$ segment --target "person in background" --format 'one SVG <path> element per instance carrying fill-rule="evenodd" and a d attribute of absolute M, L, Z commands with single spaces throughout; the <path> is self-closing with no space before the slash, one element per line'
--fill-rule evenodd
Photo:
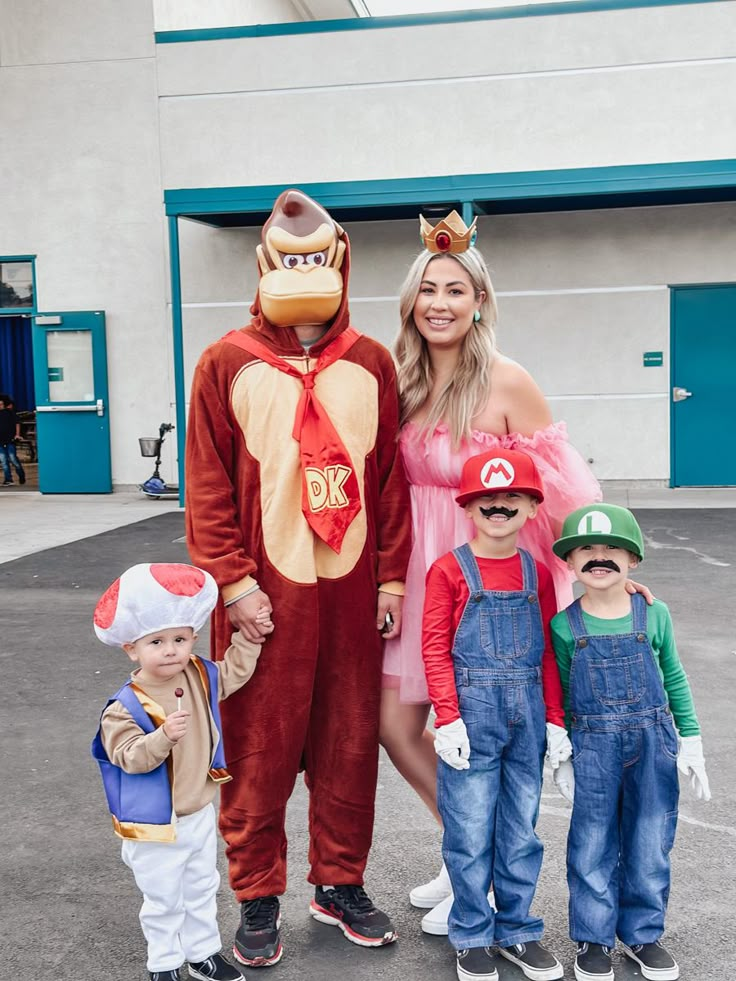
<path fill-rule="evenodd" d="M 15 412 L 12 397 L 7 395 L 0 395 L 0 463 L 3 473 L 3 486 L 13 485 L 11 465 L 14 467 L 20 484 L 26 484 L 26 475 L 24 469 L 18 458 L 15 443 L 20 436 L 20 423 Z"/>

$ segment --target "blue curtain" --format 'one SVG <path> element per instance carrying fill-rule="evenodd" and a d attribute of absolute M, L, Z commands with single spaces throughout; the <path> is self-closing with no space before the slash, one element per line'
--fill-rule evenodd
<path fill-rule="evenodd" d="M 0 394 L 6 394 L 13 397 L 16 411 L 35 410 L 35 398 L 32 350 L 31 319 L 26 317 L 12 316 L 0 316 Z"/>

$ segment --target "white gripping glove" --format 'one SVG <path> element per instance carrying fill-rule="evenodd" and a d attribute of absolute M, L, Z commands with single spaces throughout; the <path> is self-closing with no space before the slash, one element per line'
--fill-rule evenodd
<path fill-rule="evenodd" d="M 451 723 L 436 728 L 434 745 L 437 755 L 447 764 L 457 770 L 469 769 L 470 745 L 465 723 L 459 718 Z"/>
<path fill-rule="evenodd" d="M 678 770 L 689 779 L 691 791 L 698 800 L 709 801 L 711 797 L 702 746 L 702 740 L 700 735 L 681 737 L 677 761 Z"/>
<path fill-rule="evenodd" d="M 572 755 L 572 746 L 566 729 L 555 724 L 551 723 L 546 723 L 546 734 L 547 746 L 546 757 L 552 769 L 556 770 L 562 762 L 570 759 Z"/>
<path fill-rule="evenodd" d="M 571 759 L 566 759 L 559 762 L 558 766 L 553 771 L 553 779 L 559 793 L 570 803 L 574 804 L 574 789 L 575 783 L 573 765 Z"/>

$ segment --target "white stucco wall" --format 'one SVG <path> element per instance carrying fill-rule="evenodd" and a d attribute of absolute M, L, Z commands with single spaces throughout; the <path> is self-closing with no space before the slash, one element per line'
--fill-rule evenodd
<path fill-rule="evenodd" d="M 166 296 L 168 274 L 164 235 L 157 118 L 155 50 L 150 0 L 67 0 L 62 4 L 47 0 L 1 1 L 0 6 L 0 127 L 5 137 L 0 148 L 4 188 L 0 241 L 0 254 L 36 254 L 37 303 L 40 311 L 104 310 L 106 314 L 113 482 L 129 484 L 150 475 L 150 461 L 141 459 L 136 437 L 157 431 L 159 422 L 169 419 L 170 332 Z M 168 459 L 169 477 L 174 476 L 173 460 Z"/>
<path fill-rule="evenodd" d="M 479 245 L 487 259 L 499 298 L 498 344 L 502 351 L 521 362 L 535 377 L 549 399 L 555 418 L 567 421 L 572 441 L 587 458 L 600 479 L 665 480 L 669 478 L 670 285 L 695 282 L 722 282 L 736 279 L 733 257 L 736 252 L 736 203 L 489 217 L 479 219 Z M 259 238 L 258 230 L 218 230 L 183 221 L 181 234 L 187 388 L 199 353 L 208 343 L 248 320 L 248 307 L 257 284 L 254 251 Z M 351 310 L 355 326 L 390 346 L 398 326 L 398 293 L 405 273 L 419 246 L 415 221 L 375 222 L 346 225 L 352 243 Z M 643 367 L 644 351 L 663 351 L 663 367 Z"/>
<path fill-rule="evenodd" d="M 723 95 L 736 88 L 736 62 L 731 41 L 736 33 L 736 4 L 726 2 L 400 28 L 232 40 L 158 46 L 163 180 L 166 187 L 201 187 L 536 170 L 730 157 L 736 143 L 736 114 L 723 112 Z"/>
<path fill-rule="evenodd" d="M 105 309 L 107 317 L 114 482 L 131 485 L 148 475 L 149 463 L 139 456 L 137 436 L 155 434 L 159 421 L 175 421 L 167 241 L 163 202 L 164 189 L 337 181 L 598 166 L 736 157 L 736 115 L 724 111 L 724 94 L 736 90 L 736 4 L 727 2 L 404 28 L 155 45 L 153 30 L 173 26 L 174 8 L 160 0 L 0 0 L 0 125 L 4 134 L 0 155 L 4 189 L 0 255 L 37 254 L 37 296 L 40 310 Z M 529 367 L 601 478 L 667 479 L 668 473 L 668 283 L 734 281 L 735 204 L 717 204 L 481 218 L 480 243 L 489 260 L 501 302 L 500 347 Z M 187 386 L 197 356 L 206 343 L 244 321 L 256 285 L 255 230 L 219 230 L 181 221 Z M 352 307 L 357 326 L 389 343 L 395 333 L 397 292 L 405 269 L 419 245 L 414 221 L 348 225 L 353 245 Z M 642 368 L 643 350 L 664 350 L 663 368 Z M 168 439 L 165 478 L 175 477 L 175 440 Z M 285 0 L 276 19 L 291 17 Z"/>

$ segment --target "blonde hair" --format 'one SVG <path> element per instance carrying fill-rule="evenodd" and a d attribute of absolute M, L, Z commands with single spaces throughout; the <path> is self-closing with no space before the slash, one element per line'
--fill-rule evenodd
<path fill-rule="evenodd" d="M 483 291 L 486 295 L 479 308 L 480 320 L 472 324 L 462 343 L 458 364 L 451 378 L 439 393 L 420 429 L 421 434 L 429 436 L 441 420 L 448 425 L 453 445 L 457 447 L 463 439 L 471 435 L 471 420 L 485 407 L 489 396 L 491 367 L 496 353 L 495 326 L 497 315 L 496 299 L 487 266 L 480 252 L 472 247 L 465 252 L 449 256 L 465 269 L 470 279 L 477 298 Z M 427 342 L 418 331 L 413 316 L 413 310 L 428 266 L 433 260 L 447 256 L 423 251 L 412 264 L 400 292 L 400 328 L 394 347 L 401 404 L 401 425 L 410 419 L 428 400 L 432 384 L 432 367 Z"/>

